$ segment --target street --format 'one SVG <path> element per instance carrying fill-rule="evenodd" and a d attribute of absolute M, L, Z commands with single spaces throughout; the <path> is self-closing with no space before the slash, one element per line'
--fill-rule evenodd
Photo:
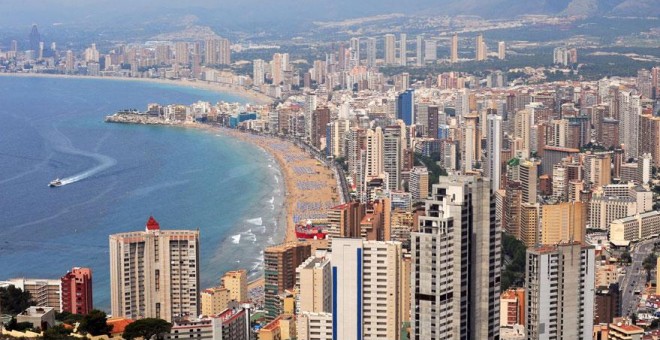
<path fill-rule="evenodd" d="M 632 262 L 629 267 L 625 267 L 626 273 L 619 281 L 621 292 L 621 307 L 622 315 L 626 316 L 636 312 L 636 307 L 639 302 L 640 296 L 634 294 L 635 290 L 639 290 L 643 292 L 646 282 L 646 273 L 644 270 L 642 265 L 645 258 L 653 251 L 654 244 L 658 239 L 653 239 L 649 240 L 644 240 L 632 246 L 630 253 L 632 258 Z"/>

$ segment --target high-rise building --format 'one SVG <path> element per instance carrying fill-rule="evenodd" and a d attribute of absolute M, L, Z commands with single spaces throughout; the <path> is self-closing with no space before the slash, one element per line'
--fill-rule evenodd
<path fill-rule="evenodd" d="M 428 168 L 421 166 L 416 166 L 411 169 L 410 173 L 409 190 L 414 201 L 424 200 L 424 199 L 428 198 L 429 176 Z"/>
<path fill-rule="evenodd" d="M 34 24 L 31 29 L 31 31 L 29 35 L 29 42 L 30 50 L 31 50 L 36 53 L 39 49 L 39 44 L 42 40 L 36 24 Z"/>
<path fill-rule="evenodd" d="M 188 65 L 190 62 L 190 55 L 189 46 L 187 42 L 177 42 L 175 45 L 175 61 L 177 64 L 184 65 Z"/>
<path fill-rule="evenodd" d="M 458 60 L 458 35 L 454 34 L 451 39 L 450 60 L 452 63 L 456 63 Z"/>
<path fill-rule="evenodd" d="M 311 255 L 311 247 L 309 244 L 293 242 L 265 248 L 264 254 L 265 303 L 266 319 L 271 321 L 283 312 L 279 302 L 279 295 L 285 292 L 285 290 L 291 290 L 295 287 L 296 277 L 296 268 Z"/>
<path fill-rule="evenodd" d="M 241 270 L 229 271 L 224 274 L 221 279 L 222 286 L 228 289 L 230 293 L 230 299 L 239 302 L 248 302 L 247 275 L 247 271 L 243 269 Z"/>
<path fill-rule="evenodd" d="M 422 67 L 426 61 L 433 61 L 437 60 L 437 41 L 433 39 L 426 39 L 424 42 L 424 51 L 423 62 Z"/>
<path fill-rule="evenodd" d="M 383 171 L 389 175 L 387 176 L 388 182 L 388 187 L 390 191 L 397 191 L 401 189 L 401 179 L 402 157 L 401 147 L 402 149 L 401 140 L 401 130 L 399 126 L 394 126 L 390 127 L 385 127 L 383 134 Z"/>
<path fill-rule="evenodd" d="M 525 203 L 532 203 L 532 204 L 537 202 L 537 196 L 538 168 L 539 163 L 531 161 L 522 161 L 519 165 L 519 176 L 521 185 L 522 193 L 522 202 Z"/>
<path fill-rule="evenodd" d="M 584 246 L 577 242 L 569 244 L 547 245 L 527 250 L 526 259 L 525 287 L 526 291 L 525 308 L 528 313 L 526 323 L 527 339 L 591 339 L 593 330 L 595 275 L 595 258 L 594 247 Z"/>
<path fill-rule="evenodd" d="M 500 41 L 498 44 L 498 59 L 503 60 L 506 58 L 506 44 L 504 41 Z"/>
<path fill-rule="evenodd" d="M 439 184 L 434 184 L 431 196 L 425 203 L 425 214 L 419 217 L 418 232 L 411 233 L 411 252 L 412 256 L 411 283 L 413 288 L 411 294 L 411 339 L 499 339 L 500 309 L 501 231 L 495 222 L 495 201 L 491 199 L 489 180 L 467 176 L 440 177 Z"/>
<path fill-rule="evenodd" d="M 394 65 L 396 62 L 396 38 L 394 34 L 386 34 L 384 38 L 384 52 L 385 59 L 384 61 L 386 65 Z"/>
<path fill-rule="evenodd" d="M 221 286 L 205 289 L 200 292 L 201 311 L 203 315 L 209 316 L 217 314 L 227 309 L 231 300 L 230 294 L 230 290 L 225 287 Z"/>
<path fill-rule="evenodd" d="M 416 38 L 416 61 L 415 65 L 419 67 L 424 65 L 423 47 L 423 42 L 424 38 L 423 35 L 418 35 Z"/>
<path fill-rule="evenodd" d="M 259 86 L 264 84 L 265 74 L 265 65 L 263 60 L 261 59 L 257 59 L 253 61 L 253 83 L 255 86 Z"/>
<path fill-rule="evenodd" d="M 297 274 L 296 281 L 296 328 L 298 339 L 305 340 L 332 340 L 332 273 L 331 269 L 330 256 L 327 251 L 318 251 L 306 260 L 296 270 Z"/>
<path fill-rule="evenodd" d="M 310 141 L 313 146 L 319 149 L 322 149 L 322 145 L 327 145 L 327 126 L 330 121 L 330 108 L 323 106 L 325 107 L 318 107 L 312 112 L 311 117 L 311 132 Z"/>
<path fill-rule="evenodd" d="M 436 139 L 440 138 L 438 133 L 439 129 L 440 113 L 439 107 L 434 105 L 430 105 L 432 106 L 428 106 L 427 113 L 427 121 L 426 128 L 427 126 L 426 136 L 432 138 Z"/>
<path fill-rule="evenodd" d="M 586 225 L 587 217 L 586 204 L 581 202 L 564 202 L 562 203 L 542 206 L 542 232 L 540 244 L 554 244 L 571 242 L 576 241 L 581 242 L 585 242 Z"/>
<path fill-rule="evenodd" d="M 413 125 L 415 120 L 415 108 L 414 89 L 408 89 L 398 95 L 397 100 L 397 119 L 401 119 L 408 126 Z"/>
<path fill-rule="evenodd" d="M 464 117 L 463 136 L 464 137 L 463 144 L 463 169 L 465 174 L 474 170 L 474 166 L 479 159 L 481 141 L 479 137 L 478 124 L 478 116 L 475 114 L 470 114 Z"/>
<path fill-rule="evenodd" d="M 486 46 L 482 34 L 479 34 L 476 39 L 475 53 L 476 53 L 475 57 L 476 61 L 482 61 L 486 59 L 486 54 L 487 54 L 486 50 Z"/>
<path fill-rule="evenodd" d="M 407 65 L 407 34 L 405 33 L 401 33 L 400 35 L 399 48 L 399 63 L 402 67 Z"/>
<path fill-rule="evenodd" d="M 109 235 L 110 249 L 111 315 L 133 319 L 140 318 L 159 318 L 170 321 L 178 317 L 196 316 L 200 314 L 199 293 L 199 231 L 187 230 L 161 230 L 159 223 L 151 216 L 146 225 L 145 231 L 122 233 Z"/>
<path fill-rule="evenodd" d="M 367 39 L 366 46 L 366 62 L 368 67 L 372 67 L 376 66 L 376 61 L 377 43 L 376 38 L 371 37 Z"/>
<path fill-rule="evenodd" d="M 354 67 L 359 66 L 361 57 L 360 50 L 360 40 L 358 37 L 354 37 L 350 39 L 350 54 L 349 65 L 351 68 Z"/>
<path fill-rule="evenodd" d="M 61 284 L 62 292 L 61 296 L 62 304 L 62 311 L 76 314 L 87 315 L 93 308 L 92 272 L 89 268 L 75 267 L 61 278 Z"/>
<path fill-rule="evenodd" d="M 338 238 L 333 240 L 332 247 L 332 302 L 333 330 L 335 339 L 350 340 L 366 340 L 389 339 L 398 340 L 400 337 L 401 315 L 399 314 L 401 269 L 401 243 L 389 241 L 366 241 L 359 239 Z"/>
<path fill-rule="evenodd" d="M 626 158 L 635 158 L 638 156 L 639 136 L 639 122 L 641 114 L 641 96 L 633 92 L 621 91 L 619 95 L 619 143 L 624 145 L 623 146 Z"/>
<path fill-rule="evenodd" d="M 379 177 L 383 172 L 383 154 L 382 156 L 383 148 L 383 135 L 381 127 L 376 127 L 376 129 L 370 129 L 366 131 L 365 157 L 364 166 L 364 174 L 365 182 L 368 181 L 369 177 Z"/>
<path fill-rule="evenodd" d="M 539 203 L 522 203 L 520 206 L 520 241 L 524 243 L 526 247 L 532 247 L 540 244 L 540 223 L 541 211 Z"/>
<path fill-rule="evenodd" d="M 502 160 L 501 162 L 502 139 L 502 117 L 495 114 L 491 114 L 487 116 L 487 122 L 488 126 L 487 131 L 487 154 L 488 160 L 486 166 L 486 176 L 490 178 L 492 187 L 491 189 L 495 191 L 500 189 L 501 174 Z"/>

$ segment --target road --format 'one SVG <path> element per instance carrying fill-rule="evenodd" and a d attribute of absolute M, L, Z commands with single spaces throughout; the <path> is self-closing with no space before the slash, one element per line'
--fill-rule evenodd
<path fill-rule="evenodd" d="M 646 273 L 644 270 L 642 265 L 645 258 L 653 251 L 654 244 L 658 239 L 642 240 L 631 247 L 630 253 L 632 258 L 632 262 L 630 266 L 625 267 L 626 273 L 619 281 L 621 292 L 621 309 L 623 315 L 629 315 L 632 313 L 636 312 L 636 307 L 639 302 L 640 296 L 634 294 L 634 291 L 638 289 L 643 292 L 646 281 Z"/>

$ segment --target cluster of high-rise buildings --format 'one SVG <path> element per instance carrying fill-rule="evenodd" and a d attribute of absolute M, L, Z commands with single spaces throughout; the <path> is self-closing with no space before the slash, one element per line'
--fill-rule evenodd
<path fill-rule="evenodd" d="M 291 63 L 289 53 L 275 53 L 270 61 L 254 60 L 252 77 L 244 81 L 281 100 L 276 105 L 246 106 L 228 104 L 150 105 L 146 114 L 169 120 L 209 121 L 304 142 L 310 151 L 344 166 L 341 175 L 351 200 L 323 211 L 313 223 L 326 226 L 327 242 L 297 241 L 264 249 L 264 325 L 259 332 L 260 339 L 400 339 L 403 333 L 414 339 L 587 339 L 604 329 L 619 339 L 639 332 L 634 326 L 613 321 L 622 314 L 611 301 L 617 270 L 596 260 L 604 244 L 590 245 L 586 229 L 592 229 L 613 247 L 624 247 L 643 238 L 660 234 L 660 216 L 654 211 L 653 170 L 660 160 L 659 67 L 639 71 L 636 78 L 607 78 L 597 81 L 570 81 L 527 85 L 508 82 L 506 72 L 493 71 L 483 78 L 455 71 L 413 80 L 406 71 L 387 78 L 376 66 L 408 66 L 412 59 L 417 67 L 436 59 L 438 40 L 417 36 L 415 55 L 408 52 L 407 34 L 386 34 L 380 51 L 377 38 L 354 38 L 301 74 Z M 252 308 L 246 305 L 246 272 L 228 272 L 217 287 L 202 289 L 199 285 L 199 231 L 163 230 L 152 217 L 144 230 L 110 236 L 112 314 L 129 318 L 156 317 L 175 322 L 172 339 L 188 329 L 200 339 L 247 339 Z M 503 237 L 516 238 L 526 249 L 521 278 L 502 289 L 508 259 L 503 254 Z M 220 40 L 205 43 L 203 53 L 192 53 L 212 65 L 229 63 L 228 41 Z M 554 51 L 555 64 L 576 64 L 577 50 L 560 47 Z M 482 35 L 475 38 L 475 60 L 485 60 L 489 54 Z M 232 76 L 208 67 L 203 78 L 234 82 Z M 458 35 L 449 38 L 450 62 L 459 62 Z M 155 59 L 178 60 L 167 48 L 155 48 Z M 93 45 L 85 53 L 85 59 L 101 58 Z M 498 58 L 506 58 L 505 42 L 498 43 Z M 181 51 L 194 51 L 198 48 L 177 44 Z M 142 55 L 125 50 L 116 55 Z M 104 59 L 114 66 L 112 53 Z"/>

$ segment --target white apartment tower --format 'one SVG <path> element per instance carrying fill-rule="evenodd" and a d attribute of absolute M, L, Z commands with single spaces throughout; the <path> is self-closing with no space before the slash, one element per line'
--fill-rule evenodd
<path fill-rule="evenodd" d="M 367 39 L 366 46 L 366 59 L 367 65 L 368 67 L 372 67 L 376 66 L 376 48 L 377 43 L 376 38 L 371 37 Z"/>
<path fill-rule="evenodd" d="M 635 158 L 638 156 L 639 130 L 639 122 L 642 108 L 641 107 L 641 96 L 633 92 L 621 91 L 619 97 L 619 143 L 624 145 L 623 146 L 626 158 Z"/>
<path fill-rule="evenodd" d="M 366 145 L 365 150 L 366 152 L 364 173 L 365 184 L 369 177 L 378 177 L 384 172 L 383 151 L 383 133 L 381 127 L 377 127 L 376 129 L 370 129 L 366 131 Z"/>
<path fill-rule="evenodd" d="M 399 126 L 394 126 L 390 127 L 386 127 L 383 134 L 383 169 L 388 175 L 388 187 L 390 191 L 400 190 L 401 184 L 401 173 L 402 161 L 401 154 L 402 156 L 401 147 L 402 149 L 401 140 L 401 130 Z"/>
<path fill-rule="evenodd" d="M 425 214 L 419 217 L 418 232 L 411 233 L 412 266 L 411 271 L 411 339 L 417 340 L 454 339 L 499 339 L 499 309 L 501 258 L 501 231 L 495 222 L 495 200 L 491 199 L 490 182 L 486 179 L 469 176 L 440 177 L 439 184 L 434 184 L 430 198 L 425 201 Z"/>
<path fill-rule="evenodd" d="M 264 84 L 265 74 L 265 65 L 263 60 L 261 59 L 257 59 L 253 61 L 253 85 L 258 86 L 262 85 Z"/>
<path fill-rule="evenodd" d="M 406 66 L 407 62 L 407 34 L 405 33 L 401 33 L 400 35 L 399 48 L 399 64 L 402 66 Z"/>
<path fill-rule="evenodd" d="M 332 313 L 334 326 L 333 331 L 336 339 L 349 340 L 376 340 L 385 339 L 398 340 L 400 336 L 401 315 L 399 315 L 401 262 L 401 242 L 364 241 L 363 239 L 335 238 L 332 243 L 332 255 L 333 304 Z"/>
<path fill-rule="evenodd" d="M 170 322 L 179 317 L 195 317 L 200 314 L 199 291 L 199 231 L 187 230 L 162 230 L 154 218 L 150 216 L 145 231 L 140 231 L 114 234 L 109 237 L 110 253 L 111 313 L 114 317 L 123 317 L 131 319 L 144 318 L 160 318 Z"/>
<path fill-rule="evenodd" d="M 590 246 L 584 246 L 578 242 L 569 244 L 561 244 L 527 249 L 526 260 L 525 287 L 526 291 L 525 308 L 528 314 L 526 318 L 527 340 L 574 339 L 591 339 L 593 330 L 595 275 L 595 257 L 594 248 Z"/>
<path fill-rule="evenodd" d="M 396 62 L 396 39 L 394 34 L 386 34 L 384 38 L 384 40 L 385 60 L 384 60 L 386 65 L 394 65 Z"/>
<path fill-rule="evenodd" d="M 490 179 L 493 191 L 500 189 L 501 173 L 501 163 L 502 135 L 502 117 L 495 114 L 491 114 L 487 116 L 487 149 L 488 157 L 486 165 L 486 174 Z"/>
<path fill-rule="evenodd" d="M 423 48 L 423 35 L 418 35 L 416 38 L 416 62 L 415 66 L 419 67 L 424 65 Z"/>

